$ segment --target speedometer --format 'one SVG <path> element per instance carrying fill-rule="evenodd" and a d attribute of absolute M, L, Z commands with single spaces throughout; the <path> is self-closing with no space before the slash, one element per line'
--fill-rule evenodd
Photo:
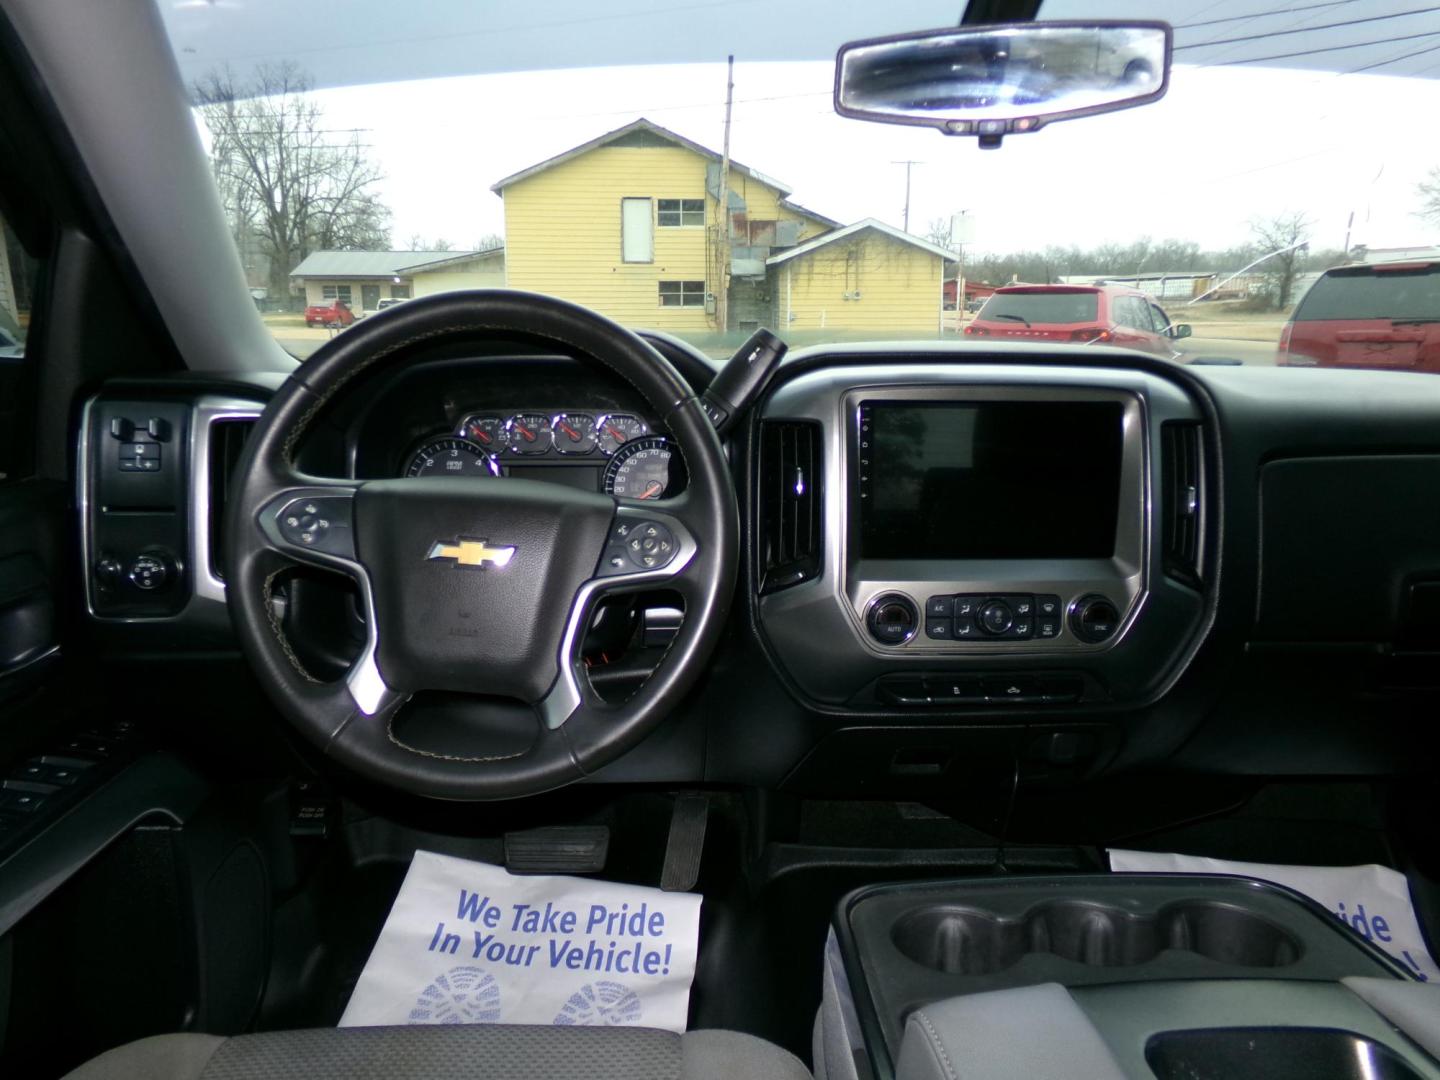
<path fill-rule="evenodd" d="M 622 498 L 644 500 L 658 499 L 664 496 L 671 483 L 672 449 L 667 439 L 661 436 L 647 436 L 628 442 L 615 453 L 607 466 L 604 476 L 604 492 Z"/>
<path fill-rule="evenodd" d="M 445 436 L 424 444 L 411 458 L 405 471 L 406 477 L 430 477 L 499 476 L 499 464 L 476 443 L 468 439 Z"/>

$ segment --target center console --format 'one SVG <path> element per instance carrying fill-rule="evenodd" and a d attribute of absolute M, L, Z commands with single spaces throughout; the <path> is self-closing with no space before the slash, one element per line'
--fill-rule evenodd
<path fill-rule="evenodd" d="M 820 366 L 783 384 L 768 398 L 761 423 L 759 612 L 762 631 L 787 675 L 815 702 L 859 710 L 955 710 L 1138 702 L 1164 691 L 1199 641 L 1212 574 L 1204 544 L 1207 507 L 1205 452 L 1200 409 L 1178 385 L 1154 373 L 1111 368 L 936 362 L 915 355 L 894 363 Z M 806 525 L 804 505 L 814 517 L 814 558 L 781 564 L 791 526 Z"/>
<path fill-rule="evenodd" d="M 1440 990 L 1414 981 L 1400 966 L 1319 906 L 1279 886 L 1229 876 L 1116 875 L 1051 878 L 998 878 L 874 886 L 850 894 L 837 906 L 826 961 L 824 998 L 816 1048 L 817 1075 L 826 1079 L 925 1080 L 972 1076 L 992 1078 L 1158 1078 L 1440 1077 L 1440 1066 L 1425 1048 L 1440 1024 Z"/>

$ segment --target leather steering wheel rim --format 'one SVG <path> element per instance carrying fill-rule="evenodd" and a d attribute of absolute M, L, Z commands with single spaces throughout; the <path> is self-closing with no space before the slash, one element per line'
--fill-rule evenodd
<path fill-rule="evenodd" d="M 275 393 L 251 433 L 231 485 L 225 520 L 227 599 L 241 649 L 268 695 L 304 737 L 340 766 L 384 785 L 430 797 L 479 801 L 535 794 L 582 779 L 635 746 L 671 712 L 698 680 L 723 630 L 738 567 L 738 510 L 725 453 L 694 392 L 656 351 L 628 330 L 590 310 L 552 297 L 509 290 L 479 290 L 415 299 L 350 327 L 301 364 Z M 296 450 L 319 414 L 359 378 L 431 348 L 478 335 L 549 344 L 601 365 L 637 389 L 667 432 L 689 475 L 682 495 L 643 505 L 525 480 L 359 481 L 306 476 L 296 468 Z M 535 702 L 537 738 L 524 752 L 451 754 L 409 745 L 396 730 L 396 717 L 414 692 L 436 689 L 489 692 L 472 684 L 487 669 L 525 698 L 549 675 L 540 656 L 559 637 L 554 683 Z M 685 619 L 655 672 L 628 701 L 609 705 L 594 695 L 578 659 L 579 640 L 598 600 L 610 594 L 658 587 L 675 590 L 684 602 Z M 270 601 L 277 576 L 302 563 L 338 570 L 356 581 L 367 609 L 367 649 L 343 680 L 324 683 L 305 669 Z M 471 594 L 477 605 L 496 595 L 552 598 L 573 588 L 562 633 L 547 623 L 512 656 L 506 643 L 479 646 L 497 655 L 468 665 L 448 637 L 432 639 L 450 663 L 433 662 L 410 639 L 427 602 L 446 619 L 454 595 Z M 510 566 L 493 560 L 473 574 L 419 551 L 422 523 L 433 520 L 439 544 L 507 522 L 527 540 L 513 547 Z M 650 567 L 633 560 L 617 570 L 623 538 L 642 526 L 673 541 L 669 562 Z M 319 518 L 326 530 L 299 530 Z M 586 563 L 586 545 L 601 542 Z M 414 685 L 434 678 L 444 686 Z"/>

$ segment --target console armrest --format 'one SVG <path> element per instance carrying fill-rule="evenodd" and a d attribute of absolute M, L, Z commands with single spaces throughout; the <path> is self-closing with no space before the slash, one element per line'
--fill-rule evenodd
<path fill-rule="evenodd" d="M 1124 1080 L 1125 1075 L 1104 1041 L 1065 988 L 1054 982 L 1034 986 L 955 997 L 924 1006 L 911 1014 L 905 1028 L 896 1071 L 896 1080 Z"/>

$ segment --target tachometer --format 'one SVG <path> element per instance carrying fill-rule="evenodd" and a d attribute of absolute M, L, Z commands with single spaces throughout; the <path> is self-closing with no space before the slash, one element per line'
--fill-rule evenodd
<path fill-rule="evenodd" d="M 658 499 L 664 496 L 671 483 L 672 449 L 667 439 L 661 436 L 647 436 L 628 442 L 614 454 L 605 471 L 604 478 L 604 492 L 622 498 L 644 500 Z"/>
<path fill-rule="evenodd" d="M 499 463 L 479 445 L 469 439 L 445 437 L 436 439 L 421 447 L 411 458 L 405 471 L 406 477 L 431 477 L 500 476 Z"/>
<path fill-rule="evenodd" d="M 603 417 L 597 422 L 598 447 L 606 454 L 614 454 L 624 445 L 645 435 L 647 430 L 645 423 L 637 417 L 630 415 L 616 414 Z"/>

